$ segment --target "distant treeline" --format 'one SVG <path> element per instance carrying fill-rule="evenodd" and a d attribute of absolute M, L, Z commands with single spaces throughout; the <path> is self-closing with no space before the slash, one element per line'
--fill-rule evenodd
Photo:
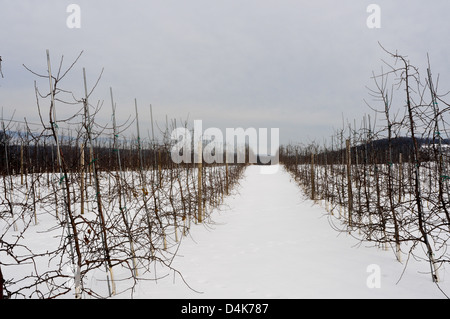
<path fill-rule="evenodd" d="M 58 171 L 57 148 L 51 139 L 32 137 L 28 141 L 24 138 L 18 138 L 16 133 L 6 134 L 0 131 L 0 171 L 3 175 L 7 174 L 7 162 L 10 174 L 56 172 Z M 121 141 L 120 146 L 116 150 L 112 141 L 107 139 L 94 141 L 94 146 L 92 150 L 88 147 L 84 145 L 84 163 L 80 163 L 82 159 L 82 141 L 73 139 L 65 139 L 60 148 L 67 170 L 73 172 L 77 172 L 82 164 L 87 167 L 95 161 L 98 170 L 103 171 L 113 171 L 119 169 L 117 162 L 117 151 L 119 151 L 122 159 L 123 169 L 136 170 L 140 168 L 138 144 L 132 140 L 127 140 Z M 148 142 L 146 143 L 141 143 L 141 151 L 143 166 L 145 170 L 171 168 L 175 165 L 171 158 L 171 145 L 168 143 L 156 143 Z M 245 151 L 245 163 L 249 163 L 249 148 L 247 147 Z M 235 160 L 229 164 L 237 163 L 237 154 L 234 155 Z M 191 163 L 194 163 L 194 152 L 191 156 Z M 178 164 L 181 165 L 195 165 L 193 164 Z M 225 163 L 225 153 L 223 162 Z M 208 165 L 205 161 L 203 165 Z"/>
<path fill-rule="evenodd" d="M 387 163 L 387 159 L 390 158 L 392 163 L 398 163 L 401 153 L 403 162 L 412 162 L 414 149 L 413 139 L 409 137 L 396 137 L 391 139 L 390 144 L 387 138 L 378 139 L 356 145 L 351 147 L 352 163 L 371 163 L 382 164 Z M 338 164 L 342 162 L 346 151 L 345 146 L 342 148 L 330 148 L 315 150 L 312 148 L 303 148 L 301 152 L 296 154 L 291 150 L 286 147 L 281 151 L 282 156 L 294 157 L 297 156 L 298 163 L 308 162 L 313 151 L 318 164 Z M 434 158 L 433 152 L 438 150 L 438 141 L 431 138 L 418 138 L 416 139 L 421 150 L 419 161 L 428 161 Z M 450 145 L 450 140 L 444 139 L 440 142 L 444 153 Z M 391 154 L 388 156 L 389 149 Z"/>

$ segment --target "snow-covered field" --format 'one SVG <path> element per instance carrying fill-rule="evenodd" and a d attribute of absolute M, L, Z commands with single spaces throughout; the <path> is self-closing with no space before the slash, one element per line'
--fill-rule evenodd
<path fill-rule="evenodd" d="M 210 224 L 193 225 L 189 237 L 184 237 L 172 264 L 184 277 L 166 268 L 156 270 L 157 280 L 139 282 L 133 293 L 129 291 L 115 297 L 122 298 L 193 298 L 212 299 L 247 298 L 254 299 L 269 298 L 444 298 L 450 295 L 449 270 L 441 268 L 439 273 L 441 281 L 438 286 L 430 280 L 429 263 L 405 257 L 402 264 L 396 261 L 394 253 L 374 247 L 369 243 L 362 243 L 351 235 L 334 230 L 330 223 L 339 225 L 339 220 L 329 215 L 320 205 L 316 205 L 301 193 L 300 189 L 291 179 L 289 174 L 280 166 L 276 174 L 261 174 L 261 167 L 251 166 L 245 171 L 245 176 L 235 194 L 226 200 L 220 211 L 212 212 Z"/>
<path fill-rule="evenodd" d="M 439 287 L 431 281 L 429 263 L 407 256 L 408 247 L 403 247 L 402 263 L 397 262 L 393 251 L 381 249 L 357 239 L 357 231 L 351 234 L 336 231 L 342 221 L 331 215 L 320 205 L 308 199 L 282 166 L 276 167 L 276 174 L 267 174 L 268 167 L 248 166 L 238 186 L 219 208 L 212 211 L 205 223 L 192 225 L 187 236 L 180 236 L 181 243 L 169 246 L 164 253 L 170 268 L 157 262 L 150 263 L 146 273 L 140 268 L 139 279 L 133 290 L 129 270 L 118 266 L 114 267 L 116 294 L 113 298 L 165 299 L 238 299 L 357 298 L 445 298 L 450 295 L 449 270 L 442 267 L 439 271 L 440 280 Z M 58 245 L 64 230 L 55 226 L 55 218 L 47 211 L 41 208 L 37 214 L 38 224 L 34 226 L 34 218 L 30 218 L 30 226 L 21 240 L 22 250 L 26 247 L 39 252 L 51 251 Z M 1 267 L 6 280 L 22 278 L 32 273 L 55 267 L 62 262 L 58 257 L 52 257 L 43 253 L 34 264 L 21 263 L 20 267 L 13 266 Z M 91 271 L 83 280 L 84 287 L 91 289 L 103 297 L 109 295 L 104 268 L 99 268 Z M 63 286 L 73 287 L 73 274 L 69 267 L 63 270 L 65 277 L 57 277 Z M 3 238 L 10 242 L 21 233 L 10 229 Z M 21 285 L 30 284 L 31 277 L 16 284 Z M 74 294 L 68 293 L 61 298 L 73 298 Z M 2 262 L 7 263 L 10 257 L 2 256 Z M 34 298 L 39 298 L 39 293 L 29 294 Z M 87 294 L 83 294 L 82 298 L 92 298 Z M 23 226 L 19 219 L 19 231 Z M 174 238 L 168 238 L 173 244 Z"/>

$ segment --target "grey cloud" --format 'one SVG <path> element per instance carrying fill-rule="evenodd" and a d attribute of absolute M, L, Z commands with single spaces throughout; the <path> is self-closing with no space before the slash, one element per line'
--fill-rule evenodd
<path fill-rule="evenodd" d="M 104 66 L 105 72 L 94 99 L 109 101 L 109 86 L 115 90 L 118 104 L 118 115 L 124 119 L 128 118 L 135 97 L 146 114 L 149 103 L 154 106 L 155 118 L 164 123 L 166 113 L 171 118 L 204 119 L 210 126 L 225 127 L 248 126 L 279 127 L 283 142 L 314 137 L 321 139 L 333 134 L 333 128 L 341 126 L 342 114 L 352 120 L 369 112 L 362 99 L 368 98 L 365 86 L 371 84 L 370 78 L 372 70 L 378 70 L 382 64 L 381 59 L 386 57 L 378 45 L 378 40 L 388 48 L 408 55 L 413 62 L 424 63 L 429 51 L 436 72 L 445 73 L 448 68 L 447 58 L 449 47 L 445 40 L 450 26 L 446 14 L 450 8 L 448 1 L 373 1 L 382 7 L 382 29 L 369 30 L 366 25 L 368 1 L 236 1 L 208 1 L 202 0 L 180 1 L 75 1 L 82 9 L 82 27 L 78 30 L 68 29 L 65 25 L 67 1 L 6 1 L 0 14 L 1 45 L 0 52 L 4 59 L 5 79 L 0 79 L 0 106 L 5 107 L 5 115 L 11 114 L 14 108 L 19 118 L 36 116 L 33 87 L 34 77 L 23 70 L 22 63 L 45 73 L 45 49 L 50 49 L 55 64 L 63 53 L 67 62 L 84 49 L 80 64 L 64 85 L 82 93 L 81 67 L 86 67 L 92 83 Z M 109 118 L 109 107 L 105 107 L 100 116 L 106 122 Z M 149 118 L 145 116 L 142 124 L 149 126 Z M 444 76 L 442 87 L 449 83 Z"/>

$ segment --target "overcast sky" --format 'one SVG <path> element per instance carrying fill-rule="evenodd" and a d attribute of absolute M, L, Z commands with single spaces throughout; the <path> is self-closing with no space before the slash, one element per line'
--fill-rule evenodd
<path fill-rule="evenodd" d="M 450 32 L 450 2 L 446 0 L 421 1 L 417 0 L 362 1 L 358 0 L 166 0 L 124 1 L 0 0 L 0 53 L 4 78 L 0 78 L 0 103 L 6 119 L 13 115 L 16 120 L 38 121 L 33 84 L 35 79 L 43 92 L 48 92 L 48 83 L 25 70 L 22 64 L 42 74 L 46 74 L 46 49 L 49 49 L 55 70 L 63 54 L 66 66 L 83 50 L 81 59 L 61 87 L 73 91 L 77 99 L 83 95 L 82 68 L 86 67 L 89 85 L 93 84 L 104 67 L 103 77 L 90 102 L 105 100 L 104 106 L 96 120 L 106 124 L 111 118 L 109 88 L 113 88 L 117 104 L 118 122 L 134 115 L 134 98 L 138 101 L 142 131 L 147 132 L 150 126 L 149 104 L 153 105 L 155 118 L 161 126 L 167 118 L 180 120 L 203 120 L 203 127 L 280 128 L 281 143 L 319 141 L 332 135 L 334 130 L 342 126 L 342 115 L 352 122 L 371 112 L 363 101 L 370 100 L 366 86 L 372 86 L 371 71 L 378 72 L 387 56 L 378 45 L 378 40 L 388 49 L 405 55 L 425 73 L 427 56 L 429 52 L 434 73 L 441 75 L 441 90 L 450 90 Z M 381 29 L 370 29 L 367 25 L 367 7 L 373 3 L 381 7 Z M 66 22 L 70 14 L 65 11 L 72 2 L 81 7 L 81 28 L 69 29 Z M 58 106 L 58 118 L 72 114 L 77 108 L 62 104 Z M 46 104 L 44 108 L 44 119 L 48 119 Z"/>

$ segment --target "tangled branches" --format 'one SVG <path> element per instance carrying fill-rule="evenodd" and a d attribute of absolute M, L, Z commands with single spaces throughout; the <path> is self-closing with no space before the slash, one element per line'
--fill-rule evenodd
<path fill-rule="evenodd" d="M 425 81 L 421 78 L 418 68 L 413 66 L 404 56 L 386 51 L 394 65 L 386 64 L 390 70 L 372 76 L 376 87 L 369 91 L 375 102 L 381 104 L 379 108 L 368 105 L 384 118 L 380 126 L 368 116 L 364 117 L 358 130 L 356 123 L 346 125 L 331 138 L 331 143 L 323 146 L 314 143 L 307 146 L 285 146 L 280 153 L 280 158 L 296 180 L 315 201 L 323 201 L 329 212 L 342 220 L 348 232 L 358 231 L 358 237 L 366 241 L 374 242 L 386 249 L 392 247 L 397 260 L 401 262 L 404 254 L 411 254 L 429 263 L 431 277 L 434 282 L 439 282 L 439 267 L 450 260 L 447 250 L 450 237 L 449 190 L 450 141 L 448 135 L 446 118 L 449 104 L 444 101 L 445 95 L 438 95 L 435 88 L 429 63 Z M 397 97 L 399 91 L 406 95 Z"/>
<path fill-rule="evenodd" d="M 108 297 L 132 290 L 139 281 L 157 277 L 153 270 L 156 263 L 170 269 L 182 237 L 189 234 L 191 223 L 199 223 L 199 206 L 204 223 L 210 219 L 209 214 L 218 207 L 242 176 L 245 165 L 191 164 L 176 164 L 170 159 L 171 142 L 166 135 L 161 141 L 141 139 L 138 132 L 137 137 L 126 138 L 124 134 L 131 124 L 98 125 L 95 118 L 102 104 L 93 105 L 89 102 L 101 75 L 92 89 L 88 92 L 84 73 L 85 96 L 76 99 L 74 92 L 60 88 L 64 78 L 75 66 L 81 55 L 65 70 L 62 58 L 55 76 L 52 76 L 50 58 L 48 54 L 48 74 L 32 73 L 49 82 L 50 93 L 42 94 L 35 83 L 36 98 L 41 124 L 32 130 L 27 122 L 24 130 L 20 130 L 20 123 L 11 121 L 7 126 L 3 125 L 1 164 L 2 180 L 0 200 L 0 274 L 3 281 L 1 296 L 9 298 Z M 77 111 L 63 120 L 57 117 L 57 105 L 67 105 Z M 44 102 L 48 103 L 48 123 L 44 119 Z M 137 112 L 134 122 L 138 123 Z M 112 101 L 114 115 L 115 105 Z"/>

